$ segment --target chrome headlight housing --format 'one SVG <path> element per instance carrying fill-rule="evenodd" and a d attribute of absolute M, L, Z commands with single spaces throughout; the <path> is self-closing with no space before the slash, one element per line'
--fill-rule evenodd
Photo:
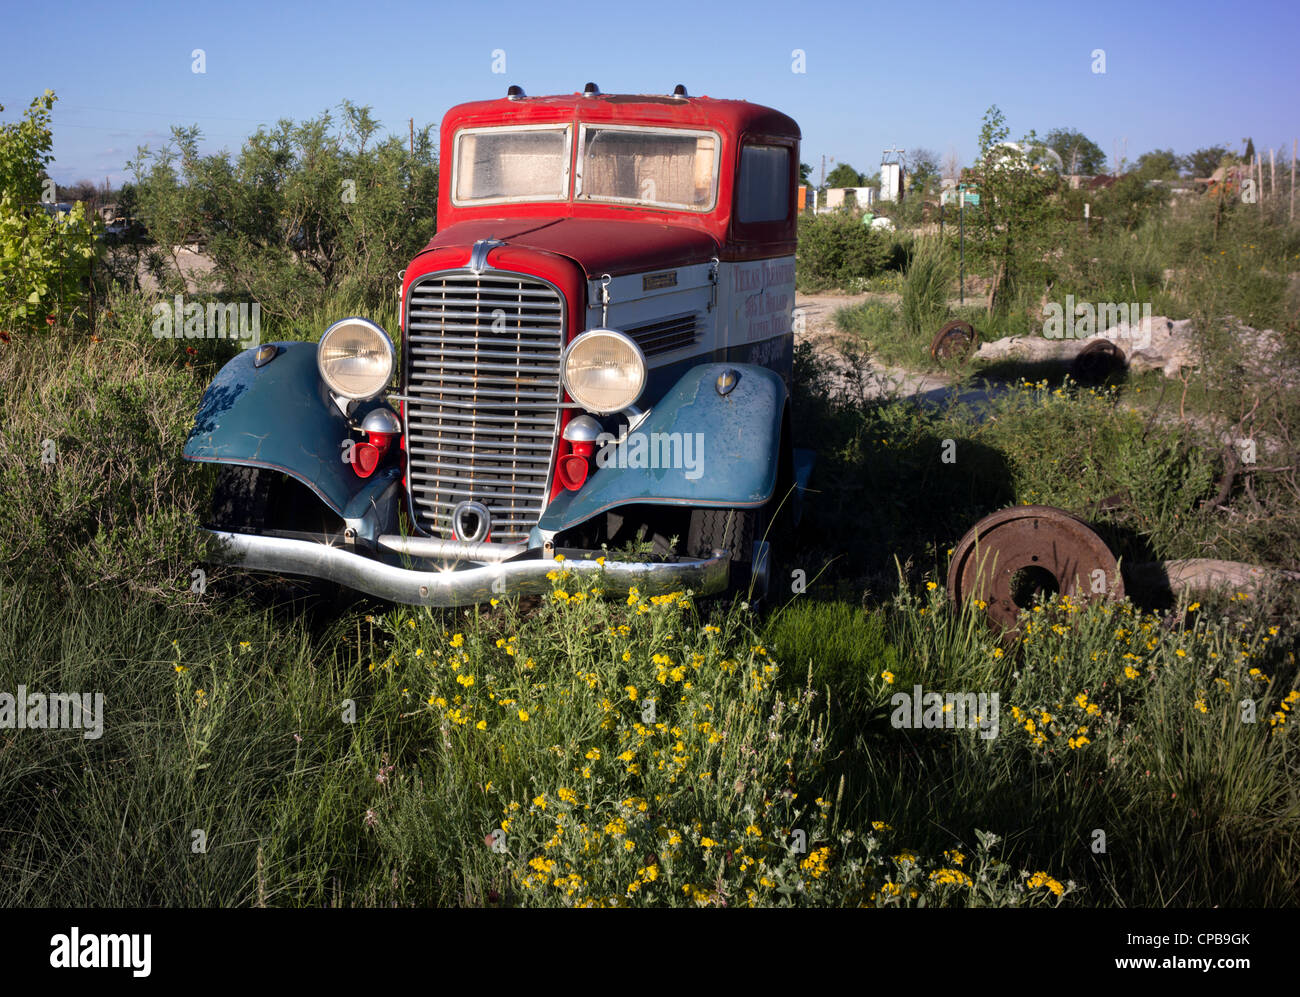
<path fill-rule="evenodd" d="M 594 329 L 582 333 L 571 342 L 565 352 L 562 367 L 565 388 L 572 399 L 585 410 L 600 415 L 621 411 L 637 401 L 645 387 L 647 375 L 647 364 L 643 353 L 634 341 L 623 333 L 612 329 Z"/>
<path fill-rule="evenodd" d="M 319 340 L 317 354 L 318 369 L 324 382 L 334 394 L 350 399 L 365 401 L 378 396 L 390 382 L 395 366 L 395 350 L 391 339 L 382 327 L 364 318 L 353 317 L 340 320 L 329 327 Z"/>

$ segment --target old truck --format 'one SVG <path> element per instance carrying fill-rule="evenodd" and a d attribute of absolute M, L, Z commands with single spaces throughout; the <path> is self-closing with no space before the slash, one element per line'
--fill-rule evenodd
<path fill-rule="evenodd" d="M 396 602 L 445 607 L 549 591 L 558 558 L 568 570 L 591 571 L 606 591 L 762 592 L 768 580 L 772 514 L 797 502 L 811 462 L 791 446 L 790 382 L 800 132 L 791 117 L 755 103 L 690 96 L 682 85 L 667 95 L 605 94 L 589 83 L 580 94 L 531 98 L 513 86 L 505 97 L 454 106 L 442 119 L 438 233 L 400 275 L 400 337 L 363 317 L 340 318 L 313 343 L 271 342 L 237 355 L 219 372 L 202 400 L 183 457 L 219 465 L 210 532 L 248 570 L 315 577 Z"/>

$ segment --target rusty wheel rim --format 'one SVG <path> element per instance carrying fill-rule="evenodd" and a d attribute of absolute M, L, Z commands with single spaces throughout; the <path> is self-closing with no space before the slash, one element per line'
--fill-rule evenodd
<path fill-rule="evenodd" d="M 1029 607 L 1036 592 L 1054 591 L 1077 601 L 1123 597 L 1123 584 L 1115 557 L 1099 536 L 1081 519 L 1063 510 L 1047 506 L 1019 506 L 993 513 L 977 522 L 955 546 L 946 584 L 953 603 L 979 600 L 989 621 L 1006 631 L 1014 631 L 1020 610 Z"/>
<path fill-rule="evenodd" d="M 955 319 L 943 326 L 932 340 L 930 351 L 931 358 L 935 360 L 948 360 L 965 358 L 973 351 L 979 335 L 970 323 Z"/>
<path fill-rule="evenodd" d="M 1071 375 L 1077 381 L 1086 385 L 1100 384 L 1113 374 L 1123 371 L 1127 366 L 1127 359 L 1123 350 L 1112 341 L 1101 339 L 1091 343 L 1076 355 L 1071 365 Z"/>

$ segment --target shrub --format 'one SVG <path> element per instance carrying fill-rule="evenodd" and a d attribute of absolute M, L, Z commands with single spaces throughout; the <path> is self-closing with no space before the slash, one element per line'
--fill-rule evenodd
<path fill-rule="evenodd" d="M 137 338 L 77 339 L 59 336 L 34 338 L 0 352 L 0 488 L 7 498 L 0 508 L 0 574 L 55 591 L 120 586 L 136 596 L 189 601 L 190 572 L 204 560 L 205 548 L 195 529 L 205 491 L 203 469 L 186 465 L 179 456 L 207 377 L 142 348 Z"/>
<path fill-rule="evenodd" d="M 140 214 L 160 247 L 152 256 L 165 286 L 180 281 L 173 246 L 201 238 L 215 264 L 214 275 L 229 295 L 259 301 L 263 317 L 289 322 L 318 308 L 327 296 L 336 292 L 363 302 L 366 311 L 394 297 L 395 275 L 434 233 L 438 182 L 436 152 L 429 125 L 416 133 L 414 156 L 403 139 L 393 135 L 377 140 L 379 126 L 366 109 L 344 101 L 338 123 L 327 113 L 299 124 L 286 120 L 250 135 L 234 161 L 227 152 L 201 157 L 197 128 L 174 128 L 171 141 L 159 150 L 144 150 L 131 166 L 136 177 Z"/>
<path fill-rule="evenodd" d="M 863 224 L 861 220 L 851 215 L 829 213 L 799 220 L 796 282 L 799 290 L 806 292 L 837 288 L 849 288 L 856 281 L 868 279 L 885 269 L 896 254 L 893 243 L 887 234 Z"/>
<path fill-rule="evenodd" d="M 52 134 L 49 127 L 50 111 L 56 98 L 49 90 L 33 101 L 21 122 L 0 126 L 0 332 L 28 332 L 45 328 L 47 316 L 68 302 L 76 302 L 95 255 L 97 218 L 88 218 L 80 201 L 66 216 L 48 213 L 43 206 L 48 182 L 43 179 L 45 165 L 51 160 Z"/>

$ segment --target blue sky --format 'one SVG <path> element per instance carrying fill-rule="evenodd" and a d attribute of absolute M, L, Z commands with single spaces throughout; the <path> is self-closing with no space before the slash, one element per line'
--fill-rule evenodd
<path fill-rule="evenodd" d="M 1219 142 L 1237 149 L 1248 134 L 1259 149 L 1289 146 L 1300 133 L 1300 61 L 1293 50 L 1300 33 L 1300 3 L 1290 0 L 1237 4 L 1191 2 L 877 3 L 784 4 L 720 0 L 710 3 L 312 3 L 234 2 L 203 4 L 22 3 L 0 0 L 0 121 L 11 122 L 46 88 L 56 90 L 54 178 L 65 184 L 83 178 L 121 182 L 138 145 L 164 143 L 172 124 L 199 124 L 207 151 L 236 150 L 257 124 L 313 116 L 345 99 L 370 105 L 386 130 L 405 134 L 408 116 L 432 124 L 455 102 L 498 96 L 513 82 L 532 94 L 573 92 L 592 79 L 607 92 L 667 92 L 679 81 L 693 94 L 746 99 L 779 108 L 800 122 L 804 160 L 819 167 L 822 155 L 874 173 L 885 147 L 926 148 L 971 162 L 984 109 L 999 104 L 1014 135 L 1064 126 L 1080 129 L 1110 154 L 1126 138 L 1128 159 L 1152 148 L 1173 147 L 1179 154 Z M 205 50 L 206 73 L 191 72 L 191 51 Z M 507 73 L 492 73 L 493 51 L 504 50 Z M 1106 73 L 1092 72 L 1094 49 L 1105 50 Z M 793 50 L 805 51 L 806 73 L 792 72 Z"/>

